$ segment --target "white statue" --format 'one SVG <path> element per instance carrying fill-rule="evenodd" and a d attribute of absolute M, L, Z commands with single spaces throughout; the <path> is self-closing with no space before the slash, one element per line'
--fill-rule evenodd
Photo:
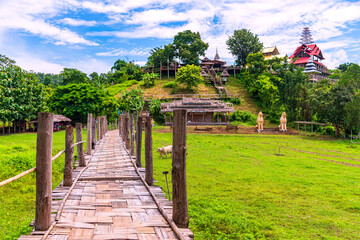
<path fill-rule="evenodd" d="M 287 113 L 283 112 L 280 119 L 279 131 L 287 131 L 286 125 L 287 123 L 286 114 Z"/>
<path fill-rule="evenodd" d="M 263 123 L 264 121 L 262 112 L 260 111 L 258 114 L 257 120 L 257 124 L 256 128 L 257 126 L 257 131 L 259 132 L 263 131 Z"/>

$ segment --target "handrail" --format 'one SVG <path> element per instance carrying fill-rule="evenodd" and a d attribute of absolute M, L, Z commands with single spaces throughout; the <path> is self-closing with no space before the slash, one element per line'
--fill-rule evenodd
<path fill-rule="evenodd" d="M 1 182 L 0 183 L 0 187 L 1 187 L 8 184 L 25 176 L 35 171 L 36 169 L 36 167 L 34 167 L 21 173 L 15 176 L 5 180 Z M 66 150 L 61 150 L 63 151 L 59 151 L 53 158 L 52 156 L 52 161 L 53 161 L 60 157 L 65 151 Z M 83 143 L 87 141 L 80 141 L 82 142 L 78 142 L 72 145 L 72 148 L 77 145 Z"/>

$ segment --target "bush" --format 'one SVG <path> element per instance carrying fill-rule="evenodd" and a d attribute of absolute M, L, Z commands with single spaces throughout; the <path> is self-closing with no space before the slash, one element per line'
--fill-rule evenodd
<path fill-rule="evenodd" d="M 232 97 L 224 101 L 232 103 L 235 105 L 240 105 L 242 100 L 240 98 L 234 97 Z"/>
<path fill-rule="evenodd" d="M 158 99 L 153 99 L 150 104 L 150 109 L 151 115 L 155 122 L 156 122 L 160 124 L 164 123 L 165 119 L 163 114 L 161 112 L 161 101 Z"/>
<path fill-rule="evenodd" d="M 235 112 L 230 115 L 230 120 L 235 122 L 245 123 L 249 125 L 256 125 L 257 123 L 257 116 L 253 114 L 248 111 L 244 111 L 236 110 Z"/>
<path fill-rule="evenodd" d="M 163 85 L 163 88 L 173 88 L 174 89 L 178 87 L 178 83 L 177 83 L 173 81 L 169 82 L 168 82 Z"/>

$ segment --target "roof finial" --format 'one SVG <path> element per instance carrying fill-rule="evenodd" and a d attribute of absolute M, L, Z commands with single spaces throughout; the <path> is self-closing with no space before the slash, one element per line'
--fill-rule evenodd
<path fill-rule="evenodd" d="M 220 59 L 218 52 L 218 48 L 216 48 L 216 54 L 214 58 L 216 60 Z"/>
<path fill-rule="evenodd" d="M 313 40 L 309 27 L 304 27 L 301 35 L 300 42 L 298 42 L 302 45 L 303 44 L 309 45 L 315 42 L 311 41 Z"/>

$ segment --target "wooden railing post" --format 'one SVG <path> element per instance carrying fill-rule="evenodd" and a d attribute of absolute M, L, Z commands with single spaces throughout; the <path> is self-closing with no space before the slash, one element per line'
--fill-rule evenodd
<path fill-rule="evenodd" d="M 86 150 L 87 155 L 91 155 L 92 147 L 92 113 L 90 113 L 88 114 L 87 123 L 87 152 Z"/>
<path fill-rule="evenodd" d="M 121 132 L 122 134 L 121 130 L 122 132 L 122 127 L 121 123 L 122 125 L 121 119 L 121 115 L 119 114 L 118 118 L 119 116 L 119 135 L 121 138 Z"/>
<path fill-rule="evenodd" d="M 129 124 L 129 116 L 128 112 L 125 116 L 124 127 L 125 125 L 125 141 L 126 149 L 130 150 L 130 139 Z"/>
<path fill-rule="evenodd" d="M 139 115 L 137 119 L 136 137 L 136 163 L 137 167 L 142 167 L 141 158 L 141 154 L 142 136 L 142 117 Z"/>
<path fill-rule="evenodd" d="M 97 116 L 97 140 L 100 140 L 101 139 L 100 135 L 101 137 L 100 132 L 100 116 Z"/>
<path fill-rule="evenodd" d="M 105 130 L 104 134 L 106 134 L 108 131 L 108 124 L 107 115 L 104 116 L 105 121 L 104 128 L 105 126 Z"/>
<path fill-rule="evenodd" d="M 146 183 L 150 186 L 153 186 L 153 152 L 152 133 L 152 126 L 151 122 L 152 118 L 150 116 L 146 116 L 145 121 L 145 179 Z"/>
<path fill-rule="evenodd" d="M 177 226 L 181 228 L 187 228 L 189 223 L 188 210 L 187 188 L 186 179 L 186 142 L 187 134 L 186 130 L 187 118 L 187 110 L 174 110 L 173 131 L 173 141 L 172 164 L 172 171 L 173 205 L 173 219 Z"/>
<path fill-rule="evenodd" d="M 115 131 L 117 128 L 117 118 L 115 118 Z"/>
<path fill-rule="evenodd" d="M 125 135 L 126 137 L 125 132 L 125 127 L 126 129 L 125 120 L 125 114 L 122 114 L 121 118 L 122 126 L 122 131 L 121 133 L 123 142 L 127 141 L 126 140 Z"/>
<path fill-rule="evenodd" d="M 39 113 L 38 116 L 37 141 L 36 164 L 36 204 L 35 227 L 35 231 L 46 231 L 51 225 L 51 216 L 52 194 L 52 153 L 53 131 L 53 123 L 54 113 Z"/>
<path fill-rule="evenodd" d="M 101 124 L 100 131 L 101 133 L 100 134 L 102 140 L 104 137 L 104 128 L 105 120 L 104 116 L 101 116 L 101 121 L 100 119 Z"/>
<path fill-rule="evenodd" d="M 85 159 L 83 145 L 82 143 L 77 145 L 77 150 L 79 162 L 79 166 L 82 167 L 86 166 L 85 165 Z M 76 142 L 81 142 L 82 140 L 82 124 L 80 123 L 76 123 Z"/>
<path fill-rule="evenodd" d="M 66 127 L 65 144 L 65 161 L 64 174 L 63 185 L 66 187 L 71 186 L 73 182 L 73 159 L 74 147 L 71 145 L 75 144 L 73 142 L 73 128 L 71 125 L 67 125 Z"/>
<path fill-rule="evenodd" d="M 135 153 L 135 125 L 134 114 L 131 114 L 130 119 L 130 126 L 131 140 L 130 153 L 132 157 Z"/>
<path fill-rule="evenodd" d="M 92 149 L 95 149 L 96 143 L 96 117 L 94 116 L 92 120 Z"/>

